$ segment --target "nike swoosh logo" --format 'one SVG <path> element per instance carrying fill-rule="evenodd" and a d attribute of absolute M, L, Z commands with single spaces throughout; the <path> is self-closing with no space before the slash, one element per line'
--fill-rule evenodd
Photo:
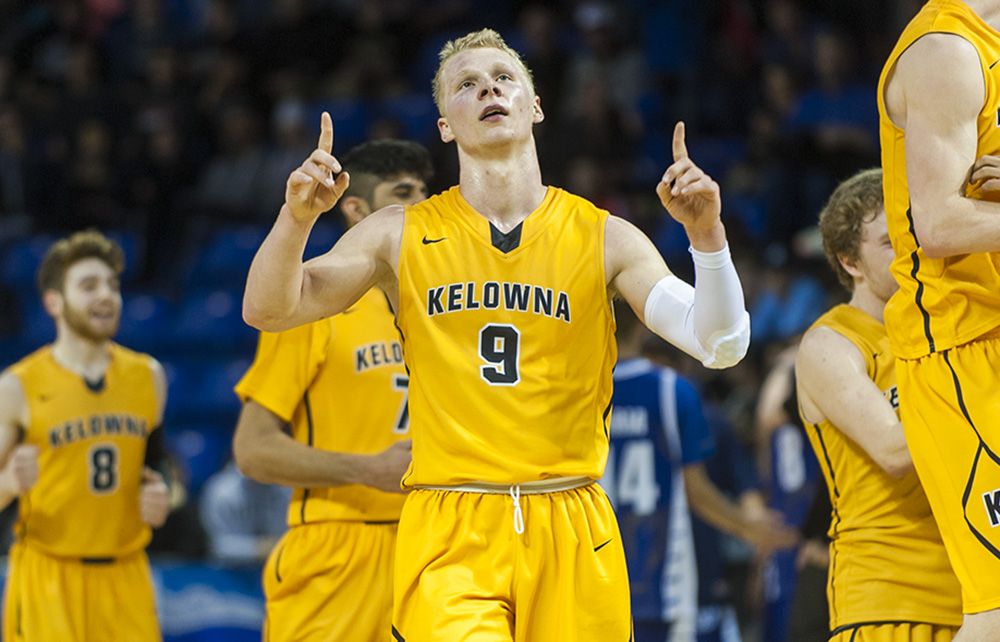
<path fill-rule="evenodd" d="M 443 237 L 436 239 L 428 239 L 426 235 L 422 238 L 422 243 L 426 245 L 429 244 L 437 243 L 447 239 L 449 237 Z"/>
<path fill-rule="evenodd" d="M 1000 60 L 996 60 L 998 61 L 994 61 L 989 67 L 989 69 L 992 69 Z"/>
<path fill-rule="evenodd" d="M 610 539 L 605 542 L 594 548 L 594 552 L 598 551 L 604 547 L 612 541 L 612 539 Z"/>

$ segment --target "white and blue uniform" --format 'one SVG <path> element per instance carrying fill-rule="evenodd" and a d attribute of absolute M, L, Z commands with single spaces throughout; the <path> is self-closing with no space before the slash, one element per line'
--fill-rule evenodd
<path fill-rule="evenodd" d="M 788 421 L 771 433 L 770 444 L 772 465 L 768 492 L 769 506 L 781 513 L 786 524 L 799 529 L 805 521 L 816 493 L 821 490 L 821 474 L 819 466 L 801 426 Z M 774 552 L 771 556 L 764 571 L 764 590 L 763 639 L 775 642 L 783 642 L 788 639 L 792 605 L 798 578 L 798 571 L 795 564 L 798 547 Z"/>
<path fill-rule="evenodd" d="M 682 475 L 683 467 L 703 460 L 714 453 L 714 440 L 705 419 L 700 398 L 695 388 L 672 369 L 657 366 L 643 358 L 620 362 L 615 369 L 608 462 L 601 482 L 616 509 L 628 566 L 636 642 L 675 640 L 694 640 L 697 611 L 697 574 L 690 518 Z"/>

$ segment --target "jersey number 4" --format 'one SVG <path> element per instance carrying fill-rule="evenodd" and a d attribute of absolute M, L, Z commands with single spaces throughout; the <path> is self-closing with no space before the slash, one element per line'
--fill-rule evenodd
<path fill-rule="evenodd" d="M 656 452 L 654 444 L 647 439 L 625 441 L 621 448 L 620 459 L 616 462 L 615 449 L 610 448 L 604 474 L 600 482 L 615 509 L 630 508 L 634 514 L 641 516 L 648 515 L 655 511 L 660 495 L 660 487 L 657 481 L 656 470 Z"/>
<path fill-rule="evenodd" d="M 480 367 L 481 376 L 488 384 L 496 386 L 513 386 L 518 384 L 520 380 L 519 368 L 520 348 L 520 332 L 515 326 L 508 324 L 488 324 L 479 331 L 479 355 L 487 364 Z"/>

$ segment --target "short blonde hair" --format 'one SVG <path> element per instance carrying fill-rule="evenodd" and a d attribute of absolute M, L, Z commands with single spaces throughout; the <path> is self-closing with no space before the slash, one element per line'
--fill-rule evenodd
<path fill-rule="evenodd" d="M 524 75 L 530 90 L 534 94 L 533 78 L 531 72 L 525 64 L 520 55 L 505 42 L 497 31 L 487 28 L 470 33 L 465 36 L 449 41 L 444 45 L 439 53 L 439 66 L 432 83 L 434 100 L 441 114 L 444 115 L 444 101 L 443 70 L 446 63 L 453 57 L 459 53 L 467 50 L 479 48 L 493 48 L 504 52 L 511 56 L 520 68 Z"/>
<path fill-rule="evenodd" d="M 840 264 L 839 257 L 843 256 L 850 262 L 858 261 L 860 246 L 863 240 L 863 225 L 873 220 L 880 212 L 884 202 L 881 168 L 873 168 L 859 172 L 843 182 L 836 188 L 820 214 L 819 225 L 825 253 L 840 282 L 852 293 L 855 289 L 854 277 Z"/>

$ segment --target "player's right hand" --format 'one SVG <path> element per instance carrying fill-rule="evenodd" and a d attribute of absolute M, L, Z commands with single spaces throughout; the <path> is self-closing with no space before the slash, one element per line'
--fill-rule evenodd
<path fill-rule="evenodd" d="M 780 517 L 776 518 L 770 511 L 768 515 L 745 521 L 744 526 L 740 534 L 743 539 L 752 545 L 762 554 L 766 554 L 772 551 L 791 548 L 797 545 L 801 537 L 797 530 L 784 524 Z"/>
<path fill-rule="evenodd" d="M 332 118 L 325 110 L 321 116 L 321 130 L 318 146 L 302 164 L 291 173 L 286 183 L 285 202 L 292 217 L 299 222 L 310 223 L 335 205 L 349 185 L 349 175 L 342 171 L 340 163 L 332 154 L 334 135 Z"/>
<path fill-rule="evenodd" d="M 2 483 L 8 492 L 19 495 L 25 493 L 35 486 L 39 478 L 39 449 L 36 445 L 22 444 L 15 447 L 9 455 L 7 463 L 2 472 Z"/>
<path fill-rule="evenodd" d="M 985 199 L 993 201 L 1000 201 L 1000 156 L 984 155 L 977 160 L 973 165 L 969 181 L 970 185 L 978 182 L 982 182 L 982 194 Z"/>
<path fill-rule="evenodd" d="M 373 456 L 373 464 L 367 485 L 385 492 L 403 493 L 400 484 L 402 478 L 409 466 L 412 458 L 412 440 L 403 440 L 393 444 L 385 450 L 378 454 Z"/>

